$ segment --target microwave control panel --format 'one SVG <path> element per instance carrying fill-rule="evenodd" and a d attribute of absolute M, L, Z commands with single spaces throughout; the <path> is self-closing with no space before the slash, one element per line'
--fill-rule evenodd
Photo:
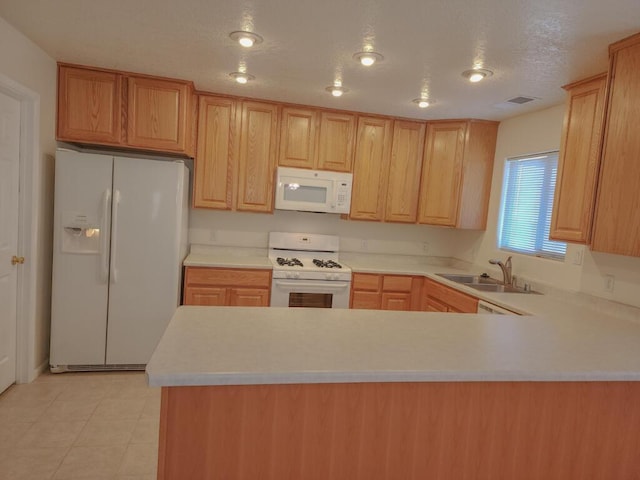
<path fill-rule="evenodd" d="M 350 184 L 343 182 L 339 182 L 336 191 L 336 203 L 338 208 L 345 207 L 350 207 Z"/>

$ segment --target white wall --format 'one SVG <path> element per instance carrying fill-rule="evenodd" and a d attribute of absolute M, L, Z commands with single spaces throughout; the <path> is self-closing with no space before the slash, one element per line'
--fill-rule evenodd
<path fill-rule="evenodd" d="M 498 134 L 487 229 L 479 238 L 460 241 L 458 254 L 462 259 L 474 261 L 476 267 L 498 275 L 499 271 L 487 263 L 489 258 L 504 258 L 508 255 L 513 255 L 513 273 L 536 283 L 582 292 L 623 303 L 640 307 L 640 259 L 638 258 L 591 252 L 584 246 L 568 244 L 566 258 L 563 262 L 504 252 L 497 249 L 497 228 L 502 188 L 505 160 L 510 157 L 559 149 L 564 112 L 564 104 L 555 107 L 509 119 L 501 123 Z M 604 291 L 605 275 L 614 275 L 614 292 Z M 575 265 L 576 256 L 584 256 L 583 265 Z"/>
<path fill-rule="evenodd" d="M 34 318 L 18 320 L 32 323 L 34 327 L 32 370 L 46 363 L 48 358 L 50 319 L 51 265 L 53 182 L 54 169 L 53 156 L 55 152 L 56 62 L 42 50 L 0 17 L 0 73 L 40 95 L 40 153 L 36 170 L 40 172 L 39 178 L 35 178 L 35 203 L 36 232 L 38 239 L 36 258 L 26 261 L 37 261 L 37 292 Z"/>
<path fill-rule="evenodd" d="M 273 231 L 315 233 L 338 235 L 341 240 L 341 251 L 387 254 L 422 255 L 446 257 L 454 256 L 457 250 L 458 238 L 461 234 L 455 230 L 421 225 L 410 225 L 342 220 L 339 215 L 282 211 L 277 211 L 273 214 L 242 213 L 197 209 L 192 209 L 190 217 L 189 241 L 193 243 L 223 246 L 234 246 L 267 248 L 268 232 Z"/>

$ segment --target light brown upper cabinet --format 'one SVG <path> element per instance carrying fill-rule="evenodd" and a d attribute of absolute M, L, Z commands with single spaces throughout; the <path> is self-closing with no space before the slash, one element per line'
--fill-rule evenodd
<path fill-rule="evenodd" d="M 123 141 L 122 123 L 123 111 L 123 100 L 122 75 L 112 72 L 94 70 L 64 65 L 59 65 L 58 72 L 57 139 L 63 141 L 101 144 L 106 145 L 120 145 Z"/>
<path fill-rule="evenodd" d="M 277 165 L 289 167 L 306 168 L 311 169 L 316 168 L 316 160 L 315 156 L 317 113 L 313 110 L 288 107 L 283 107 L 281 113 L 280 151 Z"/>
<path fill-rule="evenodd" d="M 550 239 L 580 243 L 588 243 L 590 238 L 595 201 L 598 172 L 600 161 L 600 150 L 605 100 L 606 73 L 562 87 L 568 92 L 559 159 L 558 172 L 550 234 Z"/>
<path fill-rule="evenodd" d="M 317 154 L 317 168 L 321 170 L 327 170 L 343 172 L 353 172 L 354 138 L 356 126 L 356 119 L 355 115 L 349 113 L 322 111 L 320 114 L 320 121 Z"/>
<path fill-rule="evenodd" d="M 128 76 L 128 83 L 128 145 L 142 149 L 172 152 L 192 152 L 189 126 L 191 118 L 192 86 L 184 82 L 146 77 Z"/>
<path fill-rule="evenodd" d="M 353 219 L 381 221 L 384 217 L 385 201 L 385 194 L 387 190 L 391 140 L 391 132 L 392 120 L 387 118 L 359 117 L 354 165 L 351 207 L 349 218 Z"/>
<path fill-rule="evenodd" d="M 280 146 L 278 161 L 278 165 L 282 166 L 347 172 L 351 172 L 352 164 L 355 122 L 355 116 L 351 114 L 290 107 L 283 107 L 281 115 Z"/>
<path fill-rule="evenodd" d="M 396 120 L 393 126 L 393 135 L 389 173 L 384 220 L 393 222 L 416 223 L 417 210 L 425 133 L 425 123 L 408 121 Z"/>
<path fill-rule="evenodd" d="M 428 122 L 427 127 L 418 212 L 418 223 L 468 229 L 486 229 L 487 210 L 492 177 L 498 122 L 470 120 L 468 121 L 452 121 Z"/>
<path fill-rule="evenodd" d="M 597 201 L 592 242 L 592 250 L 631 256 L 640 256 L 640 136 L 637 131 L 640 120 L 640 111 L 638 107 L 640 95 L 640 33 L 610 45 L 610 60 L 607 105 Z"/>
<path fill-rule="evenodd" d="M 273 188 L 278 147 L 278 106 L 274 104 L 250 101 L 242 101 L 241 113 L 240 144 L 238 163 L 238 189 L 236 209 L 244 211 L 273 212 Z"/>
<path fill-rule="evenodd" d="M 142 150 L 193 155 L 192 126 L 195 111 L 192 98 L 193 86 L 191 82 L 138 75 L 122 72 L 63 64 L 58 65 L 58 97 L 57 140 L 93 145 L 117 146 Z"/>
<path fill-rule="evenodd" d="M 240 115 L 236 116 L 237 102 L 232 99 L 207 95 L 200 95 L 198 113 L 197 153 L 194 164 L 195 170 L 193 190 L 193 207 L 231 210 L 234 206 L 233 196 L 235 191 L 234 186 L 236 182 L 236 164 L 239 154 L 239 142 L 238 136 Z"/>

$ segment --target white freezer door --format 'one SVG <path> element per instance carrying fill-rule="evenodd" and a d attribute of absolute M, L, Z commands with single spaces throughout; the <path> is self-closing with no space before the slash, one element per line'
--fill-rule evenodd
<path fill-rule="evenodd" d="M 114 162 L 111 268 L 106 364 L 147 364 L 179 302 L 182 257 L 181 244 L 186 208 L 188 171 L 183 163 L 115 157 Z"/>
<path fill-rule="evenodd" d="M 112 181 L 113 157 L 59 150 L 56 155 L 55 171 L 54 232 L 52 286 L 52 310 L 50 364 L 54 366 L 63 365 L 104 365 L 107 321 L 108 285 L 108 269 L 111 207 L 110 200 Z"/>

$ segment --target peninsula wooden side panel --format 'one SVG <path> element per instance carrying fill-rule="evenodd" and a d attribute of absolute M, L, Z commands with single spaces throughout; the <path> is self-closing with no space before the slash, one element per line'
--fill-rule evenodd
<path fill-rule="evenodd" d="M 162 393 L 158 478 L 162 480 L 279 480 L 283 479 L 332 480 L 514 479 L 523 480 L 621 479 L 634 480 L 640 479 L 640 382 L 436 382 L 432 383 L 382 383 L 164 387 Z"/>

